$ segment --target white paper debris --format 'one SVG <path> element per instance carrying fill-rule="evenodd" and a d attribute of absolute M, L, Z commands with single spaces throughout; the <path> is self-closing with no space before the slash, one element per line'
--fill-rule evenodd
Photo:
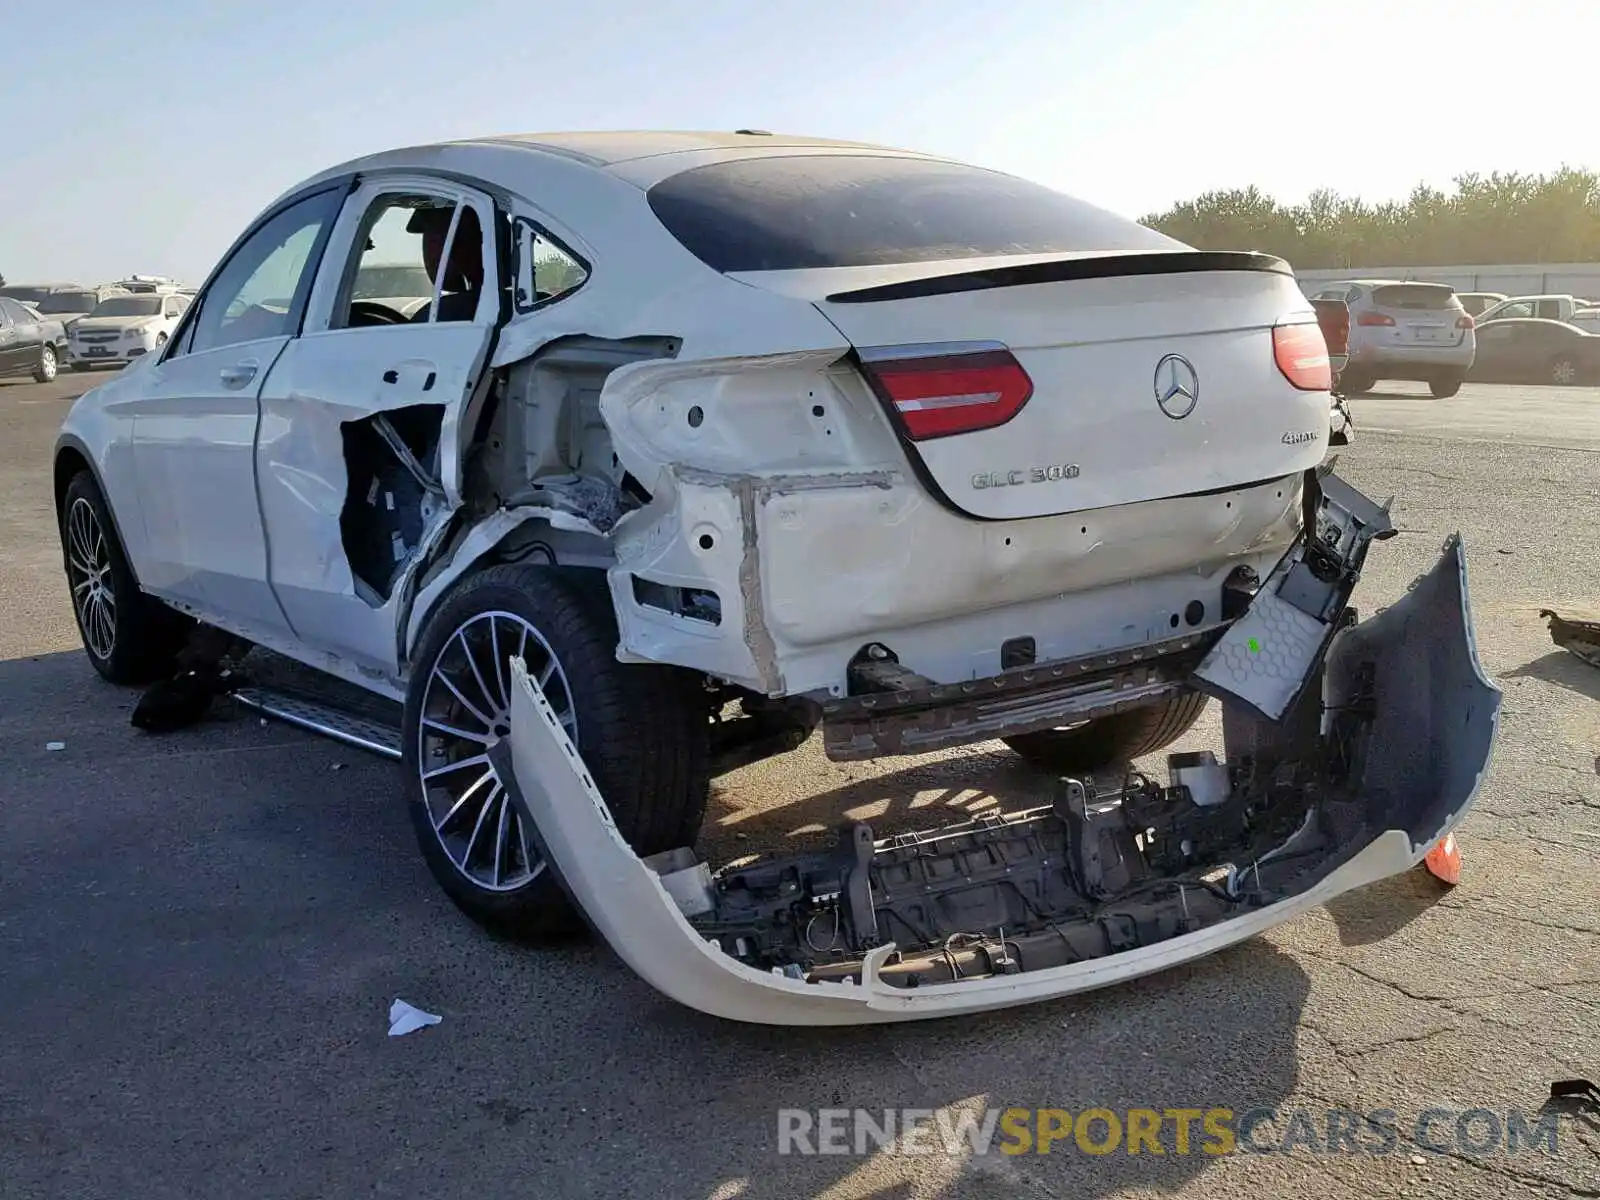
<path fill-rule="evenodd" d="M 389 1011 L 390 1026 L 388 1036 L 393 1037 L 402 1036 L 425 1027 L 441 1023 L 443 1017 L 425 1012 L 396 997 Z"/>
<path fill-rule="evenodd" d="M 52 741 L 46 743 L 45 750 L 55 752 L 64 751 L 66 748 L 66 743 L 63 741 Z"/>

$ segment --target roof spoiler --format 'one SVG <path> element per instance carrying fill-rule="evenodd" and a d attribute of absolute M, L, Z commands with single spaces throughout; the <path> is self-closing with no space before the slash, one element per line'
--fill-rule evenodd
<path fill-rule="evenodd" d="M 954 272 L 832 294 L 827 297 L 828 303 L 864 303 L 910 299 L 969 291 L 1113 277 L 1229 271 L 1255 271 L 1293 275 L 1289 262 L 1275 256 L 1253 252 L 1225 251 L 1163 251 L 1151 253 L 1095 255 Z"/>

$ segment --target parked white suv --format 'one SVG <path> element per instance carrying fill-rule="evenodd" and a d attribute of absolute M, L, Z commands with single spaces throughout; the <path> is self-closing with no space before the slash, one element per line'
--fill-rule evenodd
<path fill-rule="evenodd" d="M 1449 285 L 1414 281 L 1358 280 L 1327 285 L 1316 293 L 1315 299 L 1344 299 L 1350 315 L 1348 361 L 1339 381 L 1342 392 L 1355 396 L 1370 390 L 1380 380 L 1425 381 L 1436 399 L 1455 395 L 1471 369 L 1476 353 L 1475 318 L 1466 312 Z"/>
<path fill-rule="evenodd" d="M 88 316 L 76 320 L 69 332 L 69 350 L 72 368 L 77 371 L 87 371 L 101 365 L 124 365 L 164 347 L 191 301 L 182 295 L 120 294 L 105 297 Z"/>
<path fill-rule="evenodd" d="M 390 727 L 336 700 L 243 689 L 240 701 L 400 759 L 417 842 L 438 883 L 476 921 L 524 936 L 571 924 L 568 892 L 637 970 L 685 1003 L 750 1020 L 886 1020 L 984 1008 L 1095 986 L 1210 952 L 1342 891 L 1410 866 L 1463 816 L 1487 760 L 1499 699 L 1473 657 L 1459 541 L 1403 600 L 1360 625 L 1347 604 L 1370 543 L 1394 533 L 1385 510 L 1321 469 L 1329 431 L 1329 361 L 1321 331 L 1286 262 L 1259 254 L 1201 251 L 1026 180 L 903 150 L 747 133 L 581 133 L 495 138 L 380 154 L 325 171 L 276 200 L 229 250 L 167 342 L 76 402 L 59 436 L 54 474 L 67 577 L 88 659 L 105 678 L 131 684 L 167 673 L 196 620 L 392 701 Z M 797 857 L 786 847 L 716 874 L 693 851 L 713 774 L 793 748 L 817 730 L 834 760 L 910 754 L 997 739 L 1062 782 L 1056 804 L 887 838 L 856 822 L 833 852 Z M 1223 699 L 1226 758 L 1183 756 L 1166 785 L 1127 766 L 1192 727 L 1210 694 Z M 422 267 L 431 294 L 409 315 L 411 285 L 356 286 L 377 265 Z"/>

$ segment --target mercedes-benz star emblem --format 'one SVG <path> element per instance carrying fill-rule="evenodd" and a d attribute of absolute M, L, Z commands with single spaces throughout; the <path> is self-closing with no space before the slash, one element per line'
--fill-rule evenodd
<path fill-rule="evenodd" d="M 1154 377 L 1154 390 L 1157 403 L 1165 416 L 1180 421 L 1192 412 L 1198 400 L 1199 389 L 1197 375 L 1191 363 L 1179 354 L 1167 354 L 1157 362 Z"/>

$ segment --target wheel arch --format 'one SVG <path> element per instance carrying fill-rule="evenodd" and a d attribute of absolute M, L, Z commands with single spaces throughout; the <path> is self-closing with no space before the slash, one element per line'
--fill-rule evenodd
<path fill-rule="evenodd" d="M 454 553 L 432 572 L 424 575 L 401 619 L 399 661 L 408 675 L 423 633 L 432 616 L 447 602 L 459 583 L 473 573 L 504 562 L 532 560 L 554 566 L 592 570 L 603 575 L 612 560 L 610 541 L 602 535 L 558 528 L 542 510 L 501 510 L 474 526 L 461 538 Z"/>
<path fill-rule="evenodd" d="M 53 460 L 53 493 L 58 531 L 65 514 L 66 494 L 74 478 L 85 471 L 89 473 L 104 502 L 105 508 L 110 517 L 115 534 L 136 584 L 140 584 L 137 566 L 127 552 L 128 542 L 120 526 L 120 520 L 94 457 L 85 443 L 75 435 L 65 434 L 58 439 Z"/>

